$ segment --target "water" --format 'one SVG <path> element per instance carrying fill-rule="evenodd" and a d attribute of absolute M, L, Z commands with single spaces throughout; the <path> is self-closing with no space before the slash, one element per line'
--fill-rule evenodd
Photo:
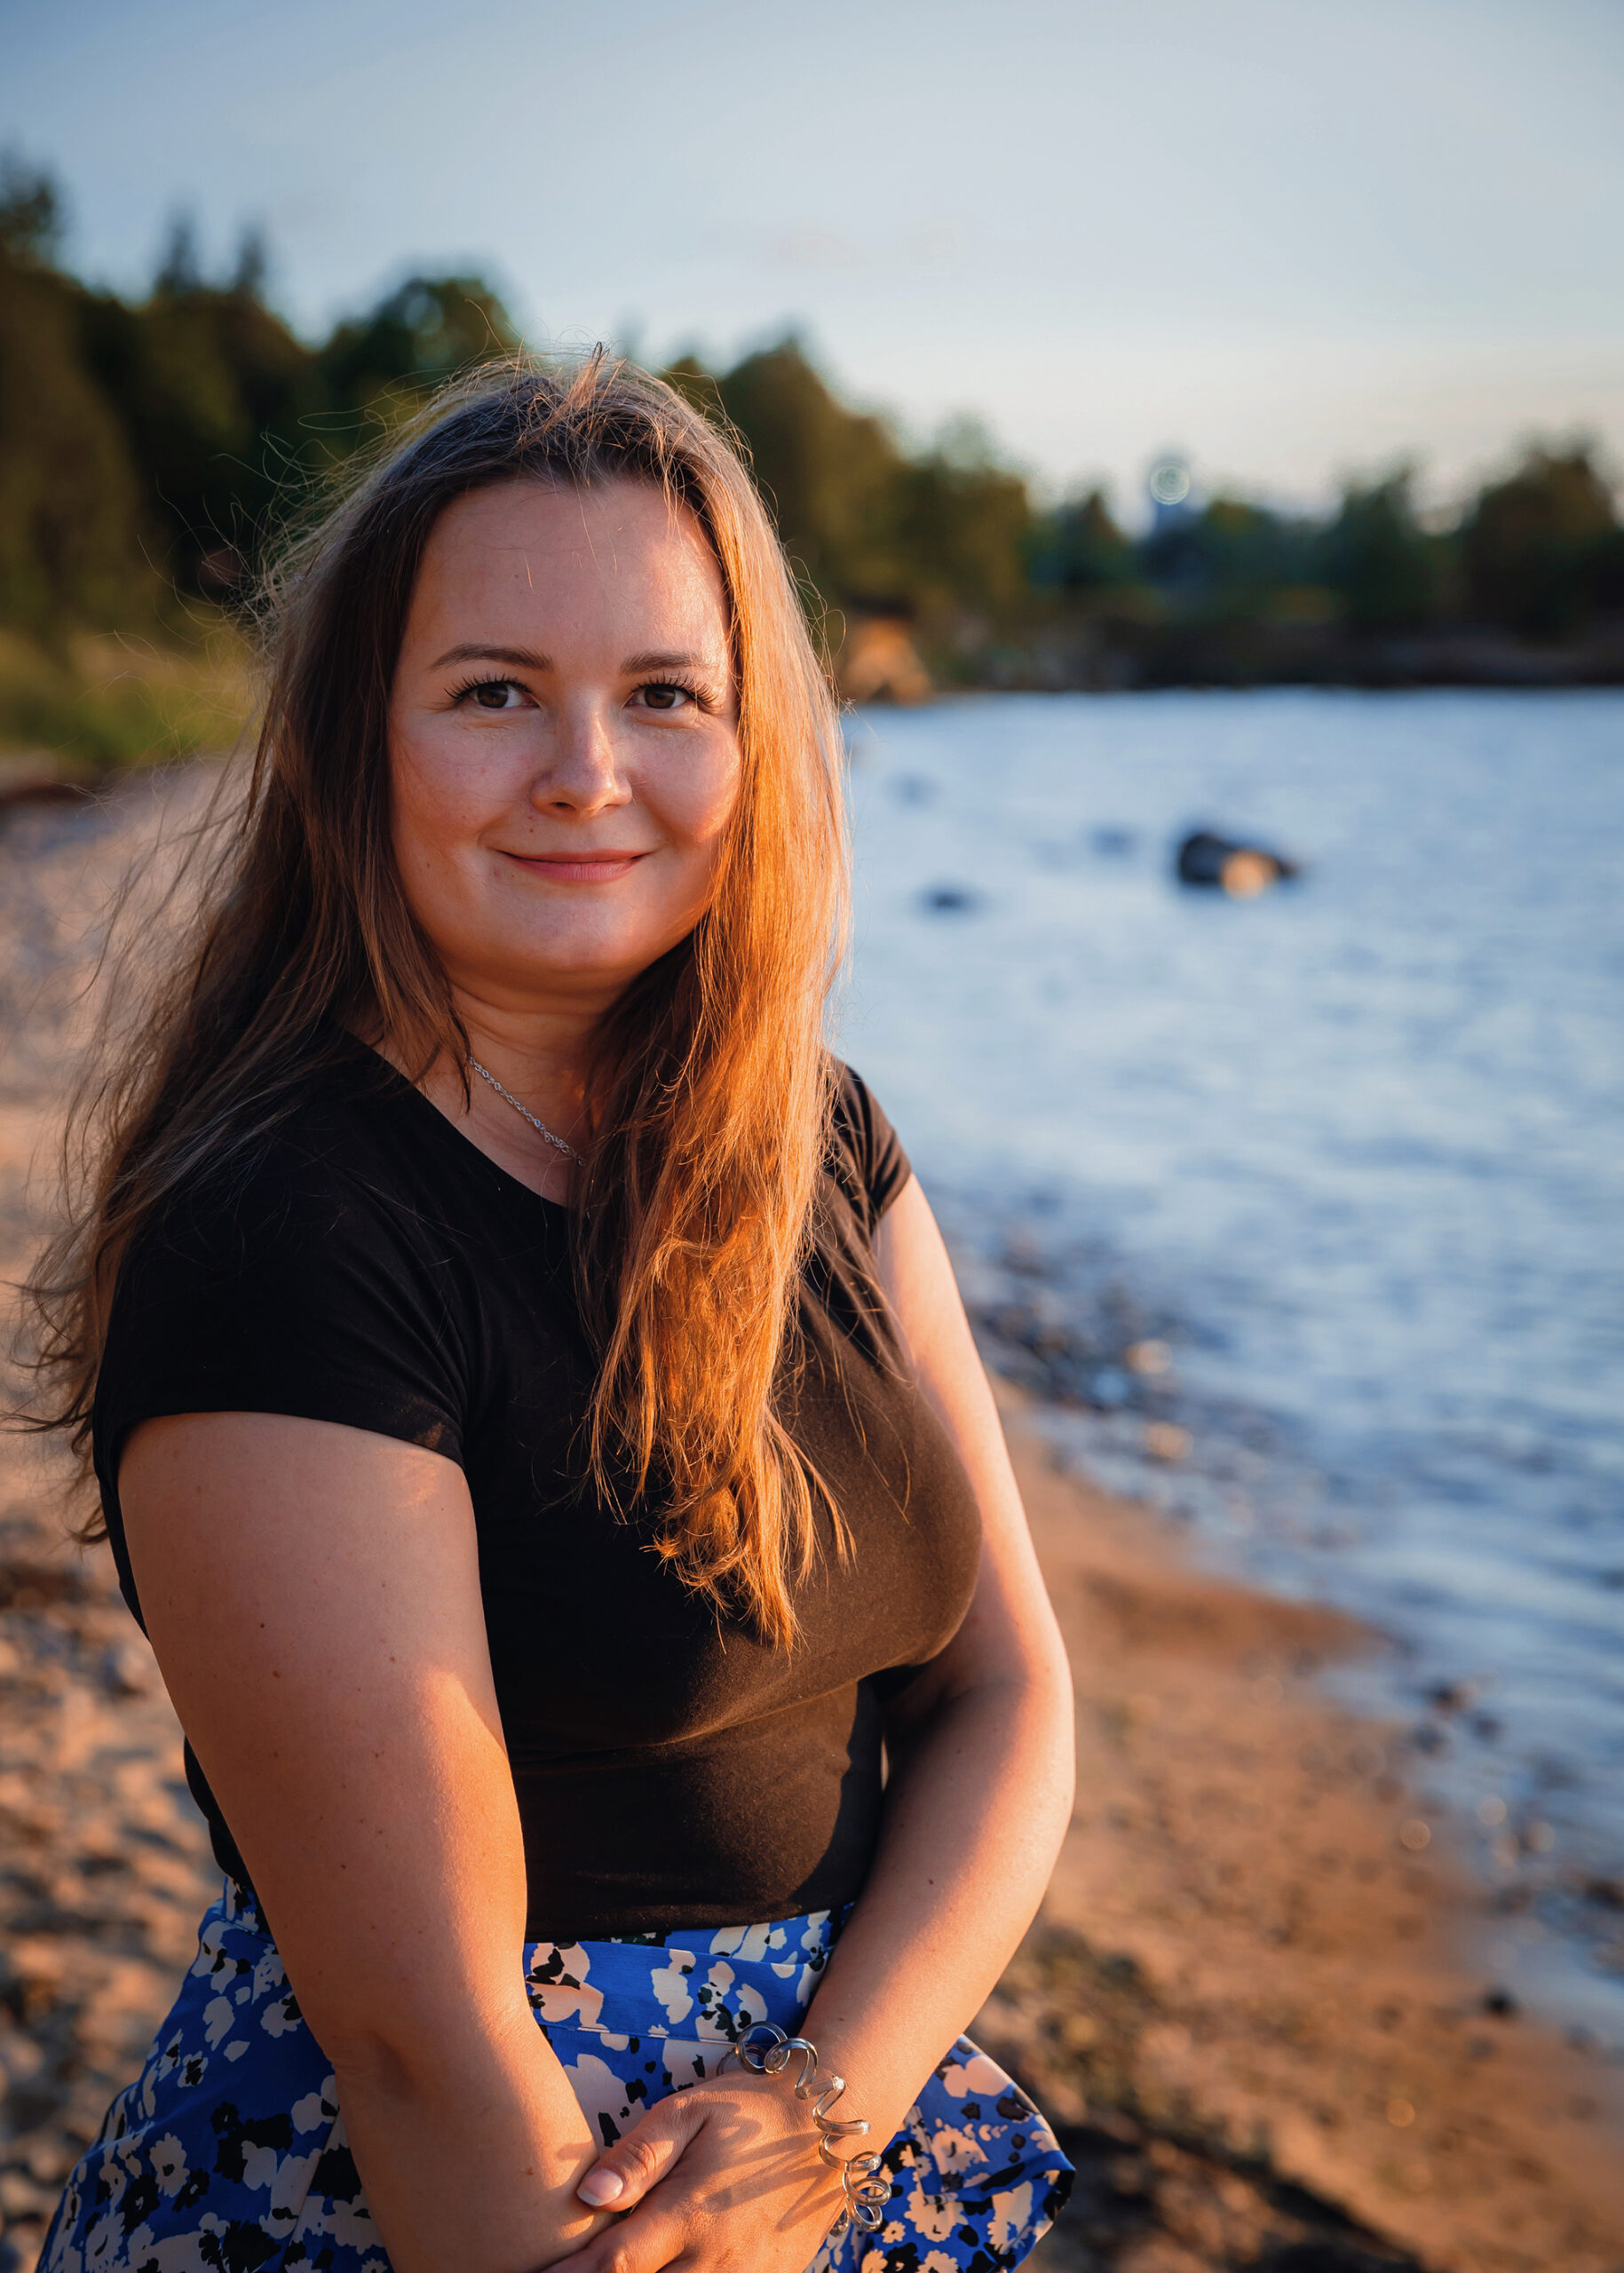
<path fill-rule="evenodd" d="M 842 1046 L 886 1103 L 947 1224 L 982 1317 L 1040 1388 L 1066 1392 L 1054 1426 L 1067 1456 L 1107 1484 L 1153 1497 L 1269 1583 L 1344 1603 L 1393 1638 L 1385 1701 L 1417 1719 L 1435 1802 L 1458 1810 L 1513 1920 L 1499 1957 L 1509 1972 L 1547 1941 L 1546 1983 L 1604 2003 L 1624 1965 L 1624 1932 L 1594 1881 L 1624 1879 L 1624 694 L 1289 693 L 984 698 L 859 718 L 852 733 L 859 883 L 857 948 Z M 1306 864 L 1303 881 L 1244 904 L 1172 883 L 1171 845 L 1201 822 L 1282 848 Z"/>

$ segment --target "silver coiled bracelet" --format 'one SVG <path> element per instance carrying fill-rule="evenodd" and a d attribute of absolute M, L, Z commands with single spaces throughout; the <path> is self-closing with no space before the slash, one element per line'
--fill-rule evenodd
<path fill-rule="evenodd" d="M 817 2048 L 806 2039 L 790 2036 L 772 2024 L 760 2024 L 749 2030 L 738 2045 L 731 2047 L 717 2064 L 718 2074 L 735 2055 L 745 2068 L 758 2075 L 777 2076 L 785 2072 L 794 2056 L 799 2056 L 800 2071 L 793 2087 L 797 2100 L 813 2099 L 813 2119 L 819 2132 L 818 2152 L 823 2162 L 841 2174 L 844 2204 L 830 2235 L 842 2234 L 848 2221 L 867 2233 L 876 2230 L 883 2222 L 882 2206 L 890 2198 L 890 2182 L 879 2175 L 883 2160 L 878 2153 L 864 2151 L 845 2158 L 834 2152 L 834 2142 L 840 2138 L 867 2136 L 872 2126 L 865 2118 L 837 2121 L 828 2112 L 847 2088 L 843 2078 L 820 2073 Z"/>

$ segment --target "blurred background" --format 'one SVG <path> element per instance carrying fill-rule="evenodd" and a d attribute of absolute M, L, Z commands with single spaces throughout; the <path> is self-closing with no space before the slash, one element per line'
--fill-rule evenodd
<path fill-rule="evenodd" d="M 4 370 L 0 734 L 105 763 L 140 755 L 147 736 L 218 737 L 225 685 L 201 661 L 183 694 L 176 636 L 249 577 L 290 495 L 471 356 L 606 341 L 672 375 L 742 432 L 858 696 L 935 685 L 1091 689 L 1193 685 L 1615 684 L 1624 673 L 1624 549 L 1613 487 L 1624 422 L 1617 91 L 1622 29 L 1610 0 L 1423 0 L 1420 6 L 1154 0 L 1114 20 L 1092 5 L 856 7 L 834 0 L 811 26 L 784 6 L 624 0 L 593 11 L 479 0 L 453 30 L 426 0 L 255 9 L 208 0 L 33 7 L 5 10 Z M 83 636 L 163 632 L 164 659 L 139 673 Z"/>
<path fill-rule="evenodd" d="M 1022 1960 L 1026 2071 L 1067 2106 L 1089 2209 L 1049 2249 L 1140 2273 L 1265 2265 L 1346 2273 L 1383 2263 L 1618 2273 L 1624 2008 L 1624 14 L 1598 0 L 1143 0 L 1137 7 L 696 1 L 334 0 L 4 0 L 0 117 L 0 1152 L 9 1277 L 46 1218 L 27 1167 L 59 1115 L 112 885 L 194 800 L 252 719 L 255 579 L 332 473 L 470 361 L 606 345 L 661 371 L 746 445 L 847 701 L 860 919 L 839 1039 L 896 1119 L 947 1224 L 983 1342 L 1044 1469 L 1077 1481 L 1076 1539 L 1124 1500 L 1142 1511 L 1132 1616 L 1097 1571 L 1078 1660 L 1097 1794 L 1078 1821 L 1111 1870 Z M 48 1491 L 16 1455 L 0 1520 L 0 1671 L 13 1701 L 0 1804 L 22 1861 L 1 1867 L 4 2267 L 27 2268 L 62 2163 L 152 2026 L 202 1878 L 164 1704 L 106 1580 L 64 1559 Z M 1248 1785 L 1278 1772 L 1304 1824 L 1334 1786 L 1353 1814 L 1300 1850 Z M 1504 2096 L 1511 2021 L 1539 2082 L 1525 2119 Z M 1178 1968 L 1239 1933 L 1224 1997 Z M 1147 1642 L 1153 1564 L 1185 1590 Z M 1191 1795 L 1224 1786 L 1234 1851 Z"/>

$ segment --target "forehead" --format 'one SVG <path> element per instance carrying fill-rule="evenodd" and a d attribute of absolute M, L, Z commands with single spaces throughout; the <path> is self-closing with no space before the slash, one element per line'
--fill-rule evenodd
<path fill-rule="evenodd" d="M 650 483 L 616 478 L 584 485 L 524 478 L 471 493 L 449 505 L 434 526 L 425 548 L 412 602 L 412 629 L 476 617 L 539 629 L 614 637 L 658 623 L 692 645 L 701 643 L 725 654 L 728 642 L 727 596 L 717 556 L 693 510 Z"/>

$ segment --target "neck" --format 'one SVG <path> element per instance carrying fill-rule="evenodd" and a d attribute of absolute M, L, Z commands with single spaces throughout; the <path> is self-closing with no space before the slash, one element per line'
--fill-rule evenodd
<path fill-rule="evenodd" d="M 567 1138 L 580 1127 L 595 1020 L 571 1014 L 493 1015 L 488 1007 L 458 1000 L 471 1057 L 479 1060 L 531 1111 Z M 443 1068 L 460 1088 L 462 1068 Z"/>
<path fill-rule="evenodd" d="M 585 1082 L 596 1018 L 576 1010 L 511 1010 L 465 996 L 459 990 L 454 998 L 468 1036 L 469 1052 L 531 1113 L 566 1144 L 578 1148 L 583 1136 Z M 417 1084 L 431 1101 L 476 1145 L 511 1176 L 544 1197 L 566 1202 L 573 1195 L 574 1163 L 534 1129 L 507 1100 L 444 1054 Z"/>

